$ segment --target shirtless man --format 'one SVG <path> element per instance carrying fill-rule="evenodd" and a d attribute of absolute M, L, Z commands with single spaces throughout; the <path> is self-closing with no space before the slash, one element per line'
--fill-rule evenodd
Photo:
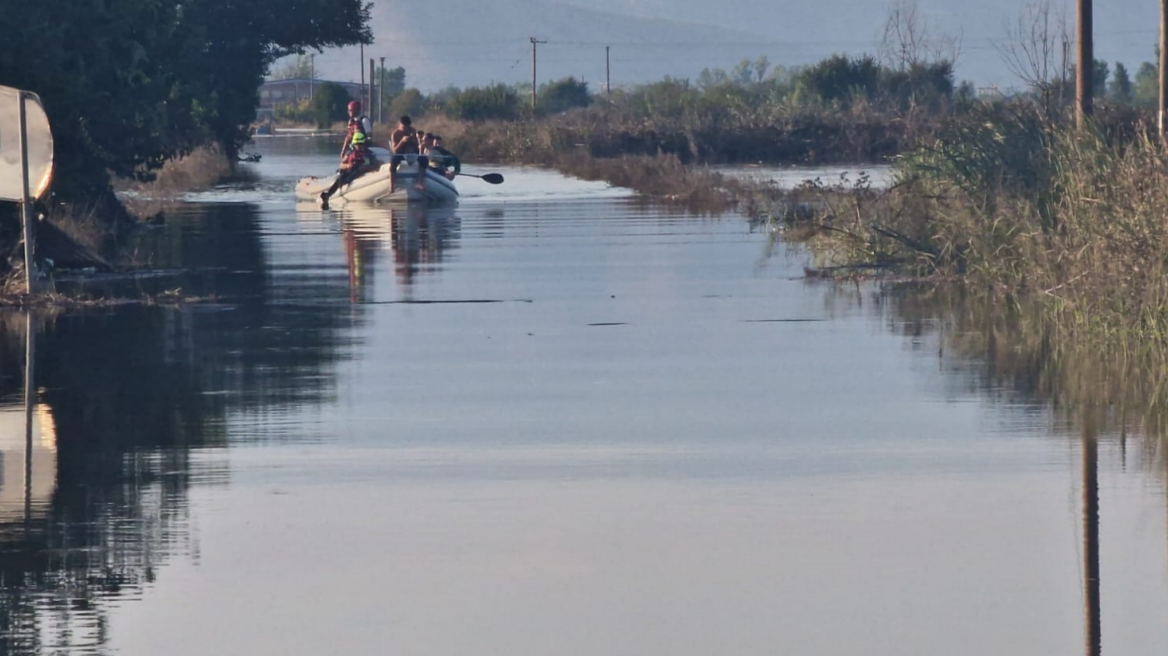
<path fill-rule="evenodd" d="M 394 193 L 396 182 L 396 171 L 399 164 L 405 160 L 405 155 L 412 154 L 418 155 L 417 160 L 418 166 L 418 178 L 415 183 L 415 188 L 420 191 L 424 191 L 425 172 L 428 165 L 428 158 L 420 154 L 420 146 L 416 131 L 409 116 L 404 115 L 400 117 L 398 127 L 392 133 L 390 142 L 392 154 L 391 165 L 390 194 Z"/>

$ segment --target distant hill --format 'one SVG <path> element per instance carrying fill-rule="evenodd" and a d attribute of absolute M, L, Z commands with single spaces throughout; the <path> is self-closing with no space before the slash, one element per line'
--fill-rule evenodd
<path fill-rule="evenodd" d="M 603 86 L 605 71 L 605 45 L 610 45 L 613 86 L 656 80 L 666 75 L 694 78 L 705 67 L 730 67 L 742 59 L 767 55 L 772 63 L 793 66 L 811 63 L 837 52 L 852 54 L 875 53 L 890 2 L 845 0 L 780 0 L 769 2 L 749 0 L 575 0 L 577 4 L 534 0 L 416 2 L 377 0 L 372 13 L 376 44 L 366 48 L 366 56 L 386 57 L 387 66 L 405 66 L 408 84 L 427 90 L 499 82 L 512 83 L 531 79 L 531 36 L 549 41 L 538 49 L 539 79 L 545 81 L 573 74 L 586 80 L 595 91 Z M 1005 23 L 1016 22 L 1024 4 L 1015 0 L 988 0 L 978 3 L 954 0 L 918 0 L 920 12 L 939 31 L 963 39 L 957 74 L 980 85 L 997 84 L 1004 87 L 1019 84 L 1005 66 L 994 44 L 1005 41 Z M 1112 62 L 1123 61 L 1134 74 L 1140 62 L 1152 59 L 1160 4 L 1153 0 L 1129 0 L 1109 5 L 1096 3 L 1096 57 Z M 360 78 L 356 47 L 317 55 L 318 75 L 347 81 Z M 1073 7 L 1073 2 L 1054 1 L 1055 6 Z"/>
<path fill-rule="evenodd" d="M 375 43 L 365 48 L 366 59 L 385 57 L 387 67 L 405 66 L 408 84 L 429 91 L 452 85 L 460 86 L 522 82 L 531 80 L 531 36 L 548 42 L 538 46 L 538 75 L 540 83 L 570 75 L 586 80 L 594 91 L 602 88 L 605 77 L 605 45 L 611 45 L 611 77 L 613 86 L 659 79 L 666 75 L 693 78 L 705 67 L 730 67 L 745 58 L 755 58 L 769 51 L 764 37 L 744 31 L 657 18 L 644 18 L 537 0 L 447 0 L 443 2 L 408 2 L 401 0 L 377 0 L 372 13 Z M 342 80 L 357 80 L 360 76 L 358 48 L 352 47 L 319 53 L 315 58 L 318 77 Z"/>

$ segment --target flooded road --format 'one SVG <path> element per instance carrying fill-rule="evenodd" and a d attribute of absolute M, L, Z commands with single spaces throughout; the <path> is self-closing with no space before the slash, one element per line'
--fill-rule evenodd
<path fill-rule="evenodd" d="M 627 192 L 534 169 L 480 167 L 507 176 L 499 187 L 463 178 L 463 201 L 452 210 L 296 205 L 290 186 L 303 173 L 328 173 L 337 148 L 275 138 L 260 144 L 259 180 L 192 196 L 141 239 L 141 255 L 170 274 L 133 283 L 153 292 L 178 289 L 210 300 L 180 308 L 137 307 L 34 315 L 35 403 L 23 403 L 27 317 L 0 314 L 0 654 L 314 654 L 344 653 L 565 655 L 946 654 L 1149 654 L 1168 650 L 1168 507 L 1160 443 L 1121 430 L 1114 417 L 1068 412 L 1066 372 L 990 327 L 975 306 L 876 285 L 832 286 L 802 280 L 804 254 L 778 245 L 739 217 L 705 218 L 639 204 Z M 1099 436 L 1098 448 L 1082 449 L 1082 435 Z"/>

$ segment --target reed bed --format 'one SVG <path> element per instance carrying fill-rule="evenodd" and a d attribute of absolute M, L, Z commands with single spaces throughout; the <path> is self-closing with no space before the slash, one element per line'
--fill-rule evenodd
<path fill-rule="evenodd" d="M 999 105 L 954 120 L 936 136 L 897 159 L 895 186 L 882 194 L 866 188 L 812 187 L 758 202 L 755 212 L 808 241 L 820 264 L 886 263 L 919 276 L 943 276 L 1022 297 L 1040 296 L 1047 311 L 1065 330 L 1087 333 L 1126 353 L 1168 350 L 1168 226 L 1168 150 L 1135 115 L 1103 114 L 1092 127 L 1079 131 L 1069 120 L 1051 122 L 1027 105 Z M 782 211 L 795 199 L 815 197 L 819 209 L 802 215 Z"/>

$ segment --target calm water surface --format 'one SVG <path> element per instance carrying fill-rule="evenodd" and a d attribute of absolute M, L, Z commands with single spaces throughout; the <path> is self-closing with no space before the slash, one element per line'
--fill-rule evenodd
<path fill-rule="evenodd" d="M 500 168 L 508 182 L 497 187 L 464 178 L 462 205 L 449 210 L 296 205 L 290 190 L 296 176 L 329 171 L 337 148 L 275 138 L 260 145 L 259 180 L 193 196 L 141 239 L 141 253 L 169 274 L 131 283 L 151 291 L 175 289 L 212 300 L 180 308 L 131 308 L 0 319 L 0 654 L 368 654 L 451 655 L 1064 654 L 1089 652 L 1093 610 L 1101 617 L 1103 654 L 1151 654 L 1168 650 L 1168 532 L 1162 461 L 1155 446 L 1098 427 L 1099 532 L 1100 604 L 1094 603 L 1083 562 L 1095 559 L 1084 533 L 1082 432 L 1023 365 L 1013 370 L 978 348 L 956 349 L 950 316 L 916 292 L 866 285 L 833 287 L 801 280 L 804 254 L 777 247 L 740 217 L 703 218 L 637 204 L 625 191 L 533 169 Z M 35 403 L 25 411 L 23 382 L 28 326 L 35 337 Z"/>

